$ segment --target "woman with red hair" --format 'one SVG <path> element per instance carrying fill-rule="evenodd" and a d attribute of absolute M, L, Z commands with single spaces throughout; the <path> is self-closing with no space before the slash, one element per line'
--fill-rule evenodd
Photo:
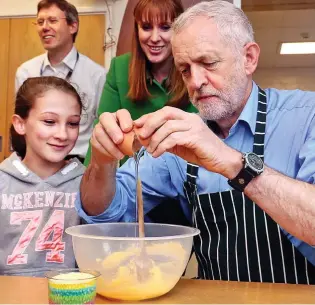
<path fill-rule="evenodd" d="M 100 115 L 104 112 L 115 112 L 120 109 L 127 109 L 134 120 L 147 113 L 153 112 L 167 105 L 177 107 L 189 112 L 196 112 L 196 109 L 191 104 L 184 84 L 181 76 L 176 70 L 174 65 L 170 40 L 172 36 L 172 31 L 171 26 L 173 22 L 184 10 L 180 0 L 139 0 L 134 10 L 134 29 L 132 41 L 132 52 L 117 57 L 112 59 L 100 103 L 98 113 Z M 85 166 L 90 162 L 90 148 L 86 157 Z"/>

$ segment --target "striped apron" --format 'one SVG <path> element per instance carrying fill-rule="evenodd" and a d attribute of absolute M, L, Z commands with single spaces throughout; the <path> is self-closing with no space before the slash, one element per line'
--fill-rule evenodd
<path fill-rule="evenodd" d="M 285 283 L 315 284 L 315 268 L 294 246 L 283 233 L 278 224 L 271 219 L 265 212 L 242 193 L 235 190 L 231 190 L 222 192 L 198 195 L 196 181 L 198 174 L 198 166 L 188 163 L 187 168 L 187 180 L 184 184 L 184 191 L 192 209 L 193 225 L 201 231 L 200 235 L 194 238 L 194 248 L 198 264 L 198 277 L 204 279 L 239 281 Z M 253 151 L 263 159 L 264 155 L 264 143 L 266 120 L 267 99 L 264 91 L 259 88 L 258 99 L 258 107 L 254 140 Z"/>

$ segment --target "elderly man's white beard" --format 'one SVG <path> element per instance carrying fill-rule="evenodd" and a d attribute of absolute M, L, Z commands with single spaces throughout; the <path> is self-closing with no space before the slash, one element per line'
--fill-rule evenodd
<path fill-rule="evenodd" d="M 239 103 L 233 103 L 237 101 L 235 101 L 229 100 L 231 101 L 227 101 L 220 98 L 221 99 L 217 102 L 210 103 L 208 102 L 193 102 L 194 106 L 198 109 L 200 116 L 205 120 L 218 121 L 216 120 L 226 119 L 230 118 L 236 112 L 239 107 Z"/>

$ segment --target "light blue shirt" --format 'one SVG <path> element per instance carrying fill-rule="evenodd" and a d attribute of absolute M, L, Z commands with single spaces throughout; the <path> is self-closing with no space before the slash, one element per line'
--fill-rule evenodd
<path fill-rule="evenodd" d="M 297 90 L 291 91 L 286 91 L 274 89 L 267 89 L 267 116 L 265 140 L 265 164 L 287 176 L 313 184 L 315 180 L 315 93 Z M 157 159 L 145 153 L 140 162 L 139 171 L 143 186 L 144 212 L 147 213 L 167 197 L 178 199 L 187 218 L 191 219 L 188 203 L 183 190 L 183 184 L 186 179 L 187 162 L 171 153 L 166 153 Z M 77 196 L 76 207 L 80 216 L 89 223 L 112 222 L 130 222 L 135 221 L 135 173 L 134 162 L 131 158 L 117 172 L 116 192 L 113 201 L 105 212 L 97 216 L 89 216 L 83 211 L 79 196 Z M 227 145 L 239 151 L 244 152 L 252 151 L 254 138 L 258 100 L 258 87 L 254 83 L 250 97 L 239 118 L 230 130 L 228 137 L 223 140 Z M 225 177 L 200 167 L 197 180 L 198 193 L 213 193 L 225 191 L 231 189 Z M 289 239 L 303 254 L 315 266 L 315 248 L 297 239 L 283 230 Z"/>

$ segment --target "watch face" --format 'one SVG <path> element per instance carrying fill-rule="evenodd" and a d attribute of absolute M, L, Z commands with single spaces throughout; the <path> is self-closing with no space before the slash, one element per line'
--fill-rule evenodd
<path fill-rule="evenodd" d="M 250 166 L 254 168 L 254 169 L 259 171 L 263 169 L 264 165 L 264 164 L 261 158 L 257 156 L 257 155 L 253 153 L 249 153 L 247 156 L 248 164 L 249 162 Z"/>

